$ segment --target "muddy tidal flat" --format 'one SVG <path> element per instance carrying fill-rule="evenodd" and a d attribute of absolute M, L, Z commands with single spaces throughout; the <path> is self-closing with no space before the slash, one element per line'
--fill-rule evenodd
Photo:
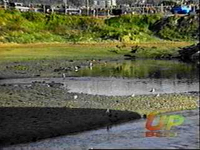
<path fill-rule="evenodd" d="M 24 143 L 35 142 L 40 140 L 79 132 L 122 123 L 133 120 L 140 120 L 146 115 L 152 112 L 164 113 L 169 112 L 175 112 L 185 110 L 196 110 L 199 106 L 199 88 L 198 84 L 199 80 L 198 69 L 191 65 L 175 61 L 147 60 L 135 60 L 131 61 L 119 60 L 85 60 L 81 61 L 65 60 L 56 60 L 52 61 L 46 60 L 14 62 L 1 62 L 0 65 L 0 126 L 1 130 L 0 135 L 0 147 Z"/>

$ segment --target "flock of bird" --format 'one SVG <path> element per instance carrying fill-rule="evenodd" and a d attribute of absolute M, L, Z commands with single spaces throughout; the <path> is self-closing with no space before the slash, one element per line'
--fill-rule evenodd
<path fill-rule="evenodd" d="M 80 68 L 79 66 L 75 66 L 74 69 L 75 72 L 78 72 Z M 92 60 L 89 64 L 89 68 L 92 69 L 93 65 L 93 64 Z M 63 73 L 62 76 L 63 79 L 67 78 L 66 77 L 66 73 Z M 95 61 L 94 59 L 93 61 Z"/>
<path fill-rule="evenodd" d="M 89 63 L 89 67 L 91 70 L 93 66 L 93 62 L 91 60 Z M 77 73 L 78 72 L 80 67 L 79 66 L 75 66 L 74 69 Z M 111 110 L 109 109 L 107 109 L 105 113 L 107 114 L 111 114 Z M 154 93 L 156 90 L 157 89 L 153 88 L 148 92 Z M 62 75 L 63 79 L 67 78 L 66 77 L 66 75 L 64 72 Z M 76 95 L 74 95 L 74 99 L 77 99 L 79 97 Z M 135 97 L 135 94 L 132 94 L 131 97 Z M 157 94 L 156 97 L 159 97 L 160 95 L 161 94 Z M 93 61 L 95 61 L 94 59 Z M 120 46 L 120 48 L 121 48 L 121 47 Z"/>

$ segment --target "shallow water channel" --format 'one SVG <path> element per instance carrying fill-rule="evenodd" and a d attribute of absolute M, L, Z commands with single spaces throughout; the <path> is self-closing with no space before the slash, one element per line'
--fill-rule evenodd
<path fill-rule="evenodd" d="M 199 69 L 195 66 L 191 64 L 187 64 L 176 61 L 158 60 L 134 60 L 130 61 L 113 61 L 100 63 L 93 61 L 92 65 L 74 73 L 74 76 L 78 76 L 80 78 L 69 78 L 66 83 L 66 87 L 72 92 L 84 93 L 96 95 L 102 95 L 113 96 L 113 95 L 120 96 L 136 94 L 135 95 L 147 94 L 151 94 L 152 89 L 156 89 L 154 93 L 176 93 L 192 91 L 199 91 Z"/>
<path fill-rule="evenodd" d="M 189 149 L 187 148 L 195 149 L 199 149 L 199 110 L 193 110 L 189 111 L 185 111 L 173 113 L 172 114 L 180 115 L 185 117 L 185 120 L 183 124 L 179 126 L 172 127 L 170 131 L 155 131 L 159 133 L 160 137 L 155 135 L 150 137 L 149 131 L 145 128 L 146 120 L 142 119 L 138 121 L 134 121 L 115 126 L 111 127 L 110 129 L 104 128 L 98 130 L 94 130 L 72 135 L 65 136 L 49 139 L 43 140 L 35 143 L 23 144 L 10 147 L 4 149 L 4 150 L 13 149 L 19 150 L 23 150 L 30 149 L 28 150 L 43 149 L 65 149 L 76 150 L 82 149 L 86 150 L 91 148 L 98 149 L 112 149 L 116 148 L 127 149 L 136 149 L 140 148 L 144 149 L 155 148 L 164 149 L 162 148 L 173 149 Z"/>

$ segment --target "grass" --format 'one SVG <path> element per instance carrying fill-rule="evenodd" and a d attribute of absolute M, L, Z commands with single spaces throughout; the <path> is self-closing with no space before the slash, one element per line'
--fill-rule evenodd
<path fill-rule="evenodd" d="M 139 46 L 140 48 L 134 56 L 141 58 L 166 58 L 177 55 L 178 47 L 182 47 L 187 46 L 195 42 L 197 35 L 192 38 L 191 37 L 194 33 L 198 33 L 198 24 L 196 20 L 198 20 L 198 16 L 177 16 L 164 19 L 161 14 L 147 15 L 126 15 L 106 19 L 83 16 L 70 16 L 54 14 L 49 15 L 45 14 L 29 12 L 21 12 L 14 10 L 4 10 L 0 9 L 0 60 L 22 60 L 45 59 L 49 59 L 62 57 L 68 59 L 82 59 L 105 58 L 118 58 L 124 55 L 130 55 L 131 50 L 131 46 Z M 117 44 L 122 48 L 115 48 Z M 178 40 L 183 42 L 173 42 Z M 169 33 L 168 28 L 172 29 Z"/>
<path fill-rule="evenodd" d="M 79 59 L 100 59 L 102 58 L 107 59 L 111 58 L 112 59 L 124 57 L 122 56 L 131 52 L 131 47 L 134 46 L 138 45 L 143 48 L 145 49 L 141 51 L 139 51 L 136 55 L 136 56 L 141 58 L 142 57 L 155 58 L 153 57 L 159 56 L 163 54 L 174 54 L 178 51 L 178 47 L 183 47 L 187 46 L 191 44 L 190 42 L 160 42 L 154 43 L 152 42 L 148 43 L 146 42 L 138 44 L 124 43 L 117 42 L 109 43 L 103 42 L 105 43 L 82 43 L 76 44 L 64 43 L 62 44 L 58 43 L 36 44 L 1 44 L 0 47 L 0 62 L 5 61 L 25 61 L 29 60 L 48 59 L 61 58 L 78 60 Z M 116 45 L 125 45 L 125 48 L 120 49 L 116 48 Z M 114 54 L 113 50 L 118 52 Z"/>

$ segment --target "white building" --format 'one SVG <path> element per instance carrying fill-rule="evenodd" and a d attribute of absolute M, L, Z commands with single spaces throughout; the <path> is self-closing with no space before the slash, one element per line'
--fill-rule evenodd
<path fill-rule="evenodd" d="M 108 8 L 113 7 L 117 5 L 116 0 L 94 0 L 94 2 L 93 7 L 96 8 Z"/>
<path fill-rule="evenodd" d="M 15 3 L 11 3 L 10 5 L 15 8 L 15 9 L 20 11 L 25 12 L 30 10 L 30 7 L 28 6 L 24 6 L 24 4 L 23 3 L 13 2 Z"/>

